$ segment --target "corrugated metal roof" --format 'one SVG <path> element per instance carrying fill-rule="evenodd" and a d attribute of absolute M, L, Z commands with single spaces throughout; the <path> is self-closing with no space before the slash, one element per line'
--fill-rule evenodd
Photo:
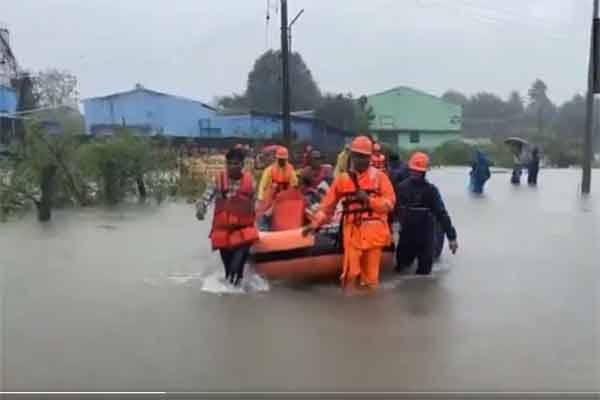
<path fill-rule="evenodd" d="M 200 101 L 180 96 L 170 94 L 148 89 L 139 85 L 134 88 L 134 89 L 126 91 L 114 93 L 109 95 L 86 98 L 84 101 L 103 100 L 108 100 L 113 98 L 118 97 L 129 95 L 138 92 L 143 92 L 147 93 L 151 95 L 160 96 L 165 96 L 169 97 L 183 100 L 197 103 L 210 110 L 217 111 L 217 109 L 207 104 Z"/>
<path fill-rule="evenodd" d="M 461 107 L 419 90 L 404 86 L 400 86 L 368 96 L 368 103 L 373 109 L 375 117 L 371 124 L 371 130 L 386 130 L 395 131 L 399 130 L 442 131 L 461 131 L 462 111 Z"/>

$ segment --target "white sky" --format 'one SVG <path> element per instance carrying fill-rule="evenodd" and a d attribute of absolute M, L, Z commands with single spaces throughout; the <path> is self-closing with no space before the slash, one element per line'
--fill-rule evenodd
<path fill-rule="evenodd" d="M 592 0 L 289 0 L 289 20 L 303 7 L 306 11 L 294 27 L 293 45 L 303 56 L 322 90 L 351 92 L 356 95 L 369 94 L 400 85 L 412 86 L 438 95 L 450 87 L 471 94 L 485 89 L 506 97 L 513 88 L 525 95 L 530 83 L 538 77 L 547 82 L 550 97 L 557 103 L 585 90 Z M 3 0 L 0 18 L 10 29 L 12 46 L 21 67 L 28 69 L 55 67 L 69 70 L 78 76 L 82 98 L 131 89 L 137 81 L 149 88 L 209 101 L 215 96 L 243 91 L 248 73 L 255 59 L 268 47 L 279 47 L 279 17 L 273 8 L 269 31 L 265 27 L 266 0 Z"/>

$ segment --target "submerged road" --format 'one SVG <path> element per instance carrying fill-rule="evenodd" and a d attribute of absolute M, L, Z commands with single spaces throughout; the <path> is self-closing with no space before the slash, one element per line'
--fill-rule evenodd
<path fill-rule="evenodd" d="M 433 172 L 431 178 L 440 188 L 459 232 L 459 253 L 453 257 L 446 251 L 433 279 L 422 279 L 393 275 L 384 276 L 382 289 L 374 296 L 345 297 L 334 284 L 302 285 L 264 283 L 256 277 L 248 276 L 247 293 L 218 295 L 220 264 L 207 243 L 207 226 L 195 221 L 191 205 L 171 204 L 156 208 L 123 207 L 117 210 L 59 211 L 49 225 L 40 225 L 31 218 L 0 225 L 1 312 L 1 389 L 7 391 L 359 391 L 600 391 L 600 172 L 594 172 L 594 196 L 584 201 L 578 197 L 579 170 L 541 170 L 539 188 L 510 187 L 508 174 L 494 174 L 484 198 L 475 198 L 466 193 L 466 169 L 449 169 Z"/>

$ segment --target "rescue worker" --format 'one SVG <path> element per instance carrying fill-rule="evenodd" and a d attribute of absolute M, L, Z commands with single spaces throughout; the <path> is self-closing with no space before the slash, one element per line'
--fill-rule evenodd
<path fill-rule="evenodd" d="M 379 143 L 375 142 L 373 146 L 373 154 L 371 158 L 371 165 L 381 171 L 385 172 L 387 168 L 386 161 L 386 157 L 381 151 L 381 147 Z"/>
<path fill-rule="evenodd" d="M 346 144 L 342 150 L 337 156 L 336 161 L 336 165 L 334 171 L 334 177 L 338 176 L 342 173 L 347 171 L 348 170 L 349 158 L 350 153 L 349 146 Z"/>
<path fill-rule="evenodd" d="M 435 250 L 435 221 L 440 224 L 448 239 L 450 249 L 454 255 L 458 248 L 456 231 L 447 212 L 440 194 L 436 186 L 427 181 L 426 174 L 429 164 L 429 158 L 425 153 L 417 152 L 411 156 L 409 163 L 410 177 L 397 187 L 398 199 L 398 211 L 400 222 L 402 227 L 396 251 L 396 269 L 399 271 L 410 266 L 416 258 L 418 262 L 417 275 L 427 275 L 431 273 Z"/>
<path fill-rule="evenodd" d="M 379 273 L 383 248 L 389 245 L 392 239 L 388 222 L 388 214 L 393 210 L 395 202 L 394 190 L 387 175 L 369 165 L 373 150 L 373 144 L 367 136 L 358 136 L 351 142 L 350 151 L 351 169 L 337 176 L 323 199 L 312 223 L 302 231 L 305 235 L 316 230 L 333 216 L 338 202 L 343 201 L 343 214 L 340 227 L 344 252 L 343 261 L 343 271 L 340 278 L 342 286 L 347 289 L 353 289 L 358 278 L 361 286 L 372 289 L 378 287 Z"/>
<path fill-rule="evenodd" d="M 208 205 L 215 199 L 215 205 L 211 231 L 209 236 L 214 250 L 219 250 L 224 267 L 226 280 L 235 285 L 239 285 L 243 277 L 244 267 L 252 243 L 258 239 L 258 232 L 255 226 L 254 199 L 254 187 L 252 174 L 248 171 L 243 171 L 244 155 L 243 150 L 239 148 L 233 148 L 226 153 L 226 170 L 219 173 L 215 178 L 215 184 L 206 190 L 202 198 L 197 205 L 196 217 L 200 220 L 204 220 Z"/>
<path fill-rule="evenodd" d="M 260 229 L 266 231 L 270 230 L 271 224 L 271 213 L 273 204 L 279 192 L 286 190 L 289 188 L 298 186 L 298 178 L 293 167 L 288 161 L 289 155 L 287 148 L 280 146 L 276 149 L 275 156 L 275 161 L 263 171 L 258 190 L 258 196 L 257 211 L 259 215 L 259 223 Z"/>
<path fill-rule="evenodd" d="M 279 192 L 298 185 L 298 179 L 293 167 L 288 161 L 289 155 L 288 149 L 280 145 L 276 151 L 275 155 L 276 159 L 274 163 L 267 167 L 264 171 L 261 178 L 258 191 L 258 200 L 266 200 L 269 196 L 273 197 Z"/>
<path fill-rule="evenodd" d="M 469 187 L 472 192 L 478 194 L 482 194 L 486 181 L 490 179 L 491 175 L 490 166 L 490 162 L 485 154 L 481 150 L 477 149 L 474 156 L 471 167 L 470 176 L 470 180 Z"/>

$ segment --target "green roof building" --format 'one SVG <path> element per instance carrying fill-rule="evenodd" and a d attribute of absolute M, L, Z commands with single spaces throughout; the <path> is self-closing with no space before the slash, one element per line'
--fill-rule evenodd
<path fill-rule="evenodd" d="M 420 148 L 427 149 L 432 149 L 448 141 L 459 140 L 461 133 L 462 107 L 445 101 L 435 96 L 407 87 L 397 87 L 386 91 L 368 96 L 368 105 L 372 107 L 375 117 L 370 126 L 371 132 L 377 137 L 379 141 L 393 147 L 408 149 Z"/>

